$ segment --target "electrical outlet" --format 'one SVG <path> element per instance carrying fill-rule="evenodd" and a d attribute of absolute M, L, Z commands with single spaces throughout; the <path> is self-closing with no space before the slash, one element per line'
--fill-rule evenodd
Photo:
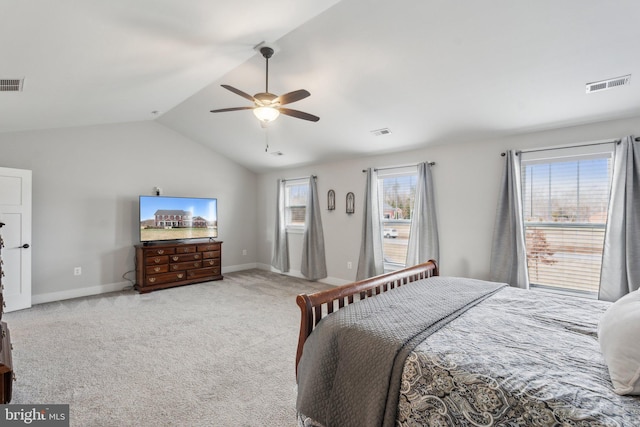
<path fill-rule="evenodd" d="M 347 269 L 352 269 L 352 262 L 350 261 L 348 262 L 347 263 Z"/>
<path fill-rule="evenodd" d="M 81 267 L 75 267 L 74 270 L 74 276 L 78 276 L 82 274 L 82 270 Z"/>
<path fill-rule="evenodd" d="M 247 255 L 247 250 L 245 249 L 242 250 L 242 255 L 245 256 Z"/>

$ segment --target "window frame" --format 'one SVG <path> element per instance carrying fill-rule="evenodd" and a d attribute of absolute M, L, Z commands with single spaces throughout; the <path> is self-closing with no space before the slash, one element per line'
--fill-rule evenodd
<path fill-rule="evenodd" d="M 306 225 L 306 211 L 308 199 L 309 183 L 307 178 L 301 178 L 297 179 L 293 179 L 285 180 L 284 184 L 284 207 L 285 227 L 288 232 L 300 234 L 303 233 Z M 290 200 L 291 196 L 290 189 L 294 187 L 306 187 L 306 191 L 307 193 L 304 200 L 304 204 L 299 204 L 291 205 Z M 304 208 L 304 214 L 302 222 L 291 222 L 292 216 L 291 208 Z"/>
<path fill-rule="evenodd" d="M 380 228 L 383 251 L 383 263 L 385 272 L 395 271 L 406 267 L 406 248 L 408 248 L 408 237 L 405 245 L 405 258 L 403 262 L 397 262 L 388 259 L 384 249 L 386 243 L 392 244 L 392 242 L 386 242 L 384 235 L 385 228 L 394 228 L 385 225 L 393 224 L 408 225 L 408 230 L 410 234 L 411 222 L 411 218 L 415 204 L 415 190 L 418 175 L 417 166 L 404 166 L 400 167 L 391 167 L 382 169 L 378 169 L 377 177 L 378 193 L 378 199 Z M 409 207 L 409 219 L 385 218 L 385 212 L 384 208 L 385 204 L 383 179 L 401 178 L 399 177 L 410 177 L 411 181 L 408 188 L 413 190 Z M 395 243 L 397 238 L 390 237 Z"/>
<path fill-rule="evenodd" d="M 583 229 L 602 230 L 602 236 L 606 227 L 606 217 L 612 179 L 615 147 L 615 142 L 604 141 L 569 147 L 551 148 L 520 152 L 521 174 L 520 179 L 522 191 L 523 215 L 523 223 L 525 236 L 527 236 L 528 227 L 534 227 L 550 229 L 557 228 L 573 231 Z M 605 221 L 601 223 L 585 221 L 584 218 L 580 218 L 580 197 L 581 193 L 579 168 L 576 174 L 576 203 L 577 221 L 535 221 L 527 220 L 525 209 L 526 185 L 525 176 L 527 166 L 538 165 L 550 165 L 555 163 L 580 161 L 606 158 L 608 162 L 608 182 L 599 184 L 606 187 L 606 202 L 604 206 Z M 532 276 L 531 267 L 529 267 L 529 279 L 531 288 L 543 291 L 551 292 L 561 295 L 568 295 L 597 298 L 597 289 L 593 291 L 586 289 L 574 289 L 569 286 L 565 287 L 542 283 L 534 283 Z M 602 252 L 594 254 L 594 259 L 600 259 L 597 270 L 601 271 L 601 256 Z M 527 262 L 529 266 L 529 249 L 525 239 L 525 246 L 527 250 Z M 549 206 L 552 207 L 552 194 L 549 192 Z M 551 168 L 550 170 L 549 186 L 552 187 Z M 546 217 L 553 217 L 553 213 L 549 210 Z M 577 240 L 570 240 L 571 244 Z M 597 287 L 599 287 L 599 274 Z M 556 182 L 561 179 L 556 177 Z M 565 273 L 565 277 L 570 273 Z M 538 275 L 536 280 L 540 280 Z"/>

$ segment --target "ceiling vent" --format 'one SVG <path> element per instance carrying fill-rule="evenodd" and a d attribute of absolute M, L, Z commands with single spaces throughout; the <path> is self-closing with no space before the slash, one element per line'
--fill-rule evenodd
<path fill-rule="evenodd" d="M 386 128 L 381 128 L 383 129 L 372 130 L 371 133 L 376 136 L 380 136 L 389 134 L 391 133 L 390 129 Z"/>
<path fill-rule="evenodd" d="M 17 92 L 21 92 L 23 89 L 23 85 L 24 79 L 0 79 L 0 91 Z"/>
<path fill-rule="evenodd" d="M 630 84 L 630 79 L 631 75 L 628 75 L 620 77 L 586 84 L 586 94 L 590 93 L 606 90 L 613 88 Z"/>

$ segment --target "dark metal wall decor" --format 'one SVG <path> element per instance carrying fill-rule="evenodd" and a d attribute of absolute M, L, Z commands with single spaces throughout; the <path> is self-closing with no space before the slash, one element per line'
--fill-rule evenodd
<path fill-rule="evenodd" d="M 355 198 L 354 193 L 350 192 L 346 194 L 346 213 L 349 214 L 353 214 L 355 211 Z"/>
<path fill-rule="evenodd" d="M 335 191 L 331 189 L 330 189 L 327 196 L 328 210 L 335 210 Z"/>

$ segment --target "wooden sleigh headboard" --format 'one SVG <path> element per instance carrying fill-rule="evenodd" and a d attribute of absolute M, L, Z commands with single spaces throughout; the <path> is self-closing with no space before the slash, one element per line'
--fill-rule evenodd
<path fill-rule="evenodd" d="M 301 317 L 299 337 L 296 358 L 296 373 L 306 339 L 323 317 L 356 301 L 371 297 L 412 282 L 439 275 L 438 265 L 434 259 L 427 262 L 411 267 L 377 276 L 331 289 L 311 294 L 299 294 L 295 300 L 301 311 Z"/>

